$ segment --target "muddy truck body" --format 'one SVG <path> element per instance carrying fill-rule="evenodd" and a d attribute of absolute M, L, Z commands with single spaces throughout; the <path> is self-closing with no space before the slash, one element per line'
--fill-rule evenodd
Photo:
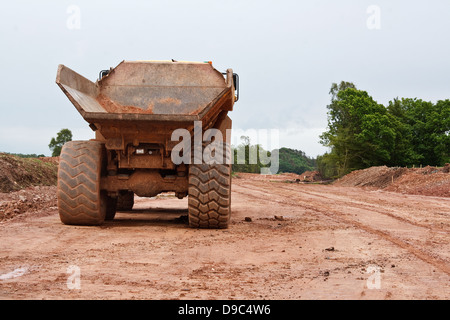
<path fill-rule="evenodd" d="M 117 67 L 101 71 L 95 83 L 87 79 L 63 65 L 58 66 L 56 82 L 95 133 L 95 138 L 88 141 L 69 141 L 62 148 L 58 173 L 58 209 L 62 223 L 73 225 L 100 225 L 106 220 L 113 220 L 117 211 L 132 210 L 135 195 L 142 197 L 153 197 L 164 192 L 174 192 L 178 198 L 188 197 L 188 218 L 190 227 L 203 228 L 228 228 L 231 212 L 231 168 L 229 139 L 232 123 L 228 115 L 238 98 L 238 76 L 229 68 L 224 74 L 216 70 L 210 62 L 178 62 L 173 61 L 123 61 Z"/>

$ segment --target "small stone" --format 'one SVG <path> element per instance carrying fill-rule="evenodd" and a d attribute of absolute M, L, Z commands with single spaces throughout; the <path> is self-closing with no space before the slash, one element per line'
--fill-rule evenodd
<path fill-rule="evenodd" d="M 247 222 L 252 222 L 252 218 L 250 217 L 246 217 L 243 219 Z"/>

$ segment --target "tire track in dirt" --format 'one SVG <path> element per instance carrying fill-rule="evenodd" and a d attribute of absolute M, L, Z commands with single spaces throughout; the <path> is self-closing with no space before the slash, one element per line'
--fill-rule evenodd
<path fill-rule="evenodd" d="M 363 203 L 359 200 L 360 201 L 355 201 L 351 199 L 339 196 L 332 198 L 320 193 L 302 190 L 301 191 L 302 193 L 317 197 L 319 199 L 326 199 L 335 202 L 336 198 L 340 198 L 339 201 L 345 204 L 346 207 L 350 207 L 368 210 L 384 215 L 397 220 L 403 223 L 410 224 L 414 226 L 427 229 L 433 232 L 441 233 L 450 234 L 450 232 L 445 230 L 434 228 L 432 226 L 419 223 L 403 217 L 399 216 L 391 212 L 401 212 L 398 210 L 392 209 L 392 206 L 389 208 L 379 204 L 374 204 L 367 202 Z M 284 187 L 280 187 L 281 189 L 288 190 L 294 193 L 299 191 L 293 189 Z M 383 209 L 379 211 L 378 207 L 382 207 Z"/>
<path fill-rule="evenodd" d="M 319 213 L 339 222 L 342 222 L 353 227 L 375 235 L 390 242 L 403 249 L 406 250 L 421 260 L 434 266 L 448 275 L 450 275 L 450 266 L 445 260 L 438 256 L 434 256 L 415 246 L 393 235 L 386 231 L 374 228 L 363 223 L 347 217 L 337 210 L 327 207 L 320 207 L 309 204 L 298 194 L 301 190 L 296 193 L 291 189 L 288 189 L 292 192 L 288 195 L 278 190 L 287 190 L 283 188 L 274 188 L 263 182 L 247 181 L 246 187 L 241 187 L 237 184 L 240 189 L 233 188 L 233 192 L 241 193 L 248 197 L 271 202 L 280 203 L 280 201 L 274 201 L 267 197 L 254 195 L 255 190 L 268 194 L 272 194 L 276 193 L 277 197 L 284 199 L 282 202 L 288 205 L 300 206 Z M 343 206 L 347 207 L 347 203 L 340 203 L 333 199 L 335 206 Z M 407 222 L 397 219 L 399 223 L 407 224 L 411 225 L 408 220 Z M 381 214 L 373 210 L 370 208 L 363 208 L 376 214 Z M 320 197 L 325 199 L 325 196 Z M 396 219 L 396 217 L 391 218 Z"/>

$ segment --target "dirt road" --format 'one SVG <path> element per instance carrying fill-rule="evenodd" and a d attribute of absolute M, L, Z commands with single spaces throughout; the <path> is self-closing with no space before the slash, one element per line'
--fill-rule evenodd
<path fill-rule="evenodd" d="M 26 215 L 0 223 L 0 299 L 450 299 L 450 198 L 409 195 L 357 188 L 320 185 L 291 184 L 259 179 L 249 175 L 233 181 L 232 207 L 233 211 L 231 227 L 226 230 L 197 230 L 188 228 L 184 217 L 187 213 L 187 201 L 168 196 L 151 199 L 137 198 L 133 213 L 118 213 L 115 220 L 98 227 L 75 227 L 61 224 L 56 208 L 47 209 L 32 215 Z"/>

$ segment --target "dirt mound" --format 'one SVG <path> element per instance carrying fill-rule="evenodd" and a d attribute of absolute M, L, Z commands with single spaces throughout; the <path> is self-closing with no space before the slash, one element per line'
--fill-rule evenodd
<path fill-rule="evenodd" d="M 406 173 L 410 169 L 404 168 L 390 168 L 386 166 L 379 167 L 372 167 L 367 169 L 361 170 L 357 170 L 352 172 L 335 182 L 335 184 L 342 186 L 358 186 L 365 187 L 386 188 L 395 179 Z"/>
<path fill-rule="evenodd" d="M 58 160 L 54 158 L 44 158 L 45 160 L 37 158 L 20 158 L 20 157 L 8 154 L 0 153 L 0 192 L 6 192 L 17 191 L 32 186 L 49 186 L 56 185 L 57 179 Z"/>
<path fill-rule="evenodd" d="M 446 197 L 450 197 L 450 164 L 446 164 L 443 168 L 432 167 L 428 166 L 423 168 L 406 168 L 394 167 L 390 168 L 385 166 L 377 167 L 372 167 L 367 169 L 354 171 L 333 183 L 339 186 L 352 186 L 367 187 L 389 191 L 411 194 Z"/>
<path fill-rule="evenodd" d="M 8 193 L 0 193 L 0 221 L 9 220 L 15 217 L 28 214 L 33 214 L 44 209 L 52 208 L 57 206 L 56 186 L 34 186 L 36 187 L 31 187 L 14 192 Z"/>
<path fill-rule="evenodd" d="M 320 171 L 307 171 L 299 175 L 303 178 L 302 179 L 301 181 L 308 182 L 318 182 L 324 180 L 319 172 Z"/>

